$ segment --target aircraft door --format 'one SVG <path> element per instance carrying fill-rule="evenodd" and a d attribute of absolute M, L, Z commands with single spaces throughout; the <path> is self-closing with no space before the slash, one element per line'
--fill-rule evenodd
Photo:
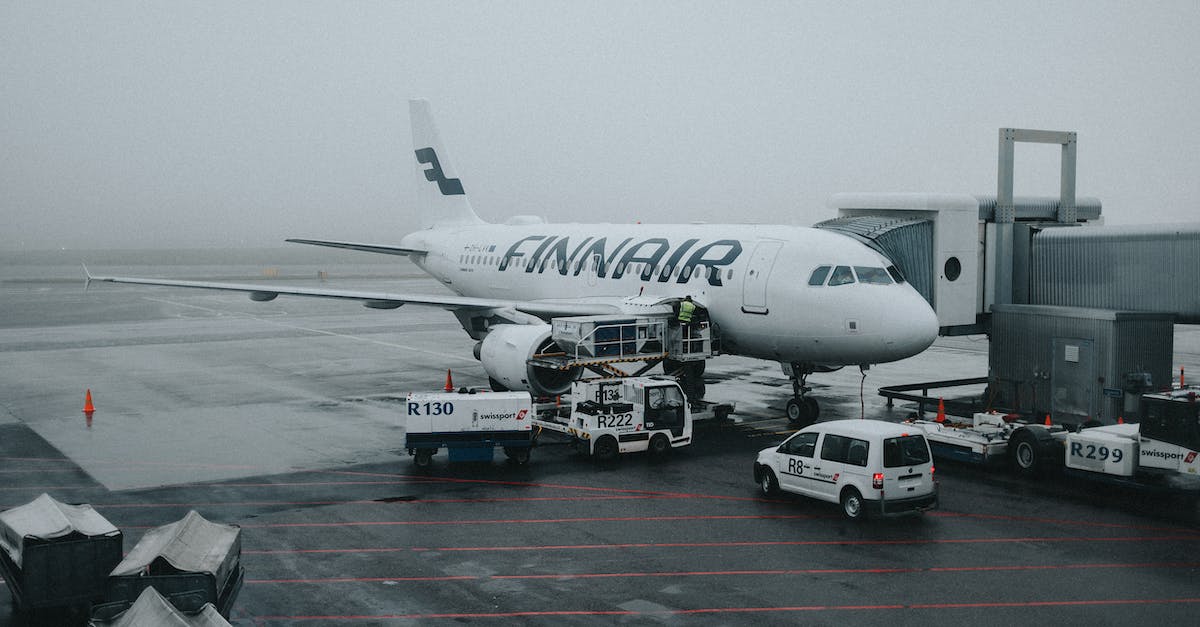
<path fill-rule="evenodd" d="M 753 313 L 768 314 L 768 305 L 766 298 L 767 281 L 776 257 L 783 243 L 779 241 L 761 241 L 756 246 L 748 264 L 743 281 L 743 300 L 742 311 L 746 313 Z"/>

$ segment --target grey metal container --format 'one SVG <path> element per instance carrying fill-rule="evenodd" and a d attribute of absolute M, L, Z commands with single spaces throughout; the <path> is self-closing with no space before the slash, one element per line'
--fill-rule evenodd
<path fill-rule="evenodd" d="M 1032 271 L 1030 275 L 1030 303 L 1137 311 L 1175 312 L 1179 323 L 1200 324 L 1200 293 L 1185 278 L 1200 275 L 1200 223 L 1179 224 L 1124 226 L 1096 226 L 1046 229 L 1034 236 L 1032 246 Z"/>
<path fill-rule="evenodd" d="M 1173 348 L 1173 315 L 1164 313 L 1034 305 L 1009 305 L 993 305 L 991 346 L 989 357 L 989 392 L 991 405 L 1031 414 L 1038 418 L 1050 413 L 1055 422 L 1084 422 L 1090 420 L 1113 424 L 1120 416 L 1129 420 L 1137 416 L 1137 394 L 1171 384 Z"/>

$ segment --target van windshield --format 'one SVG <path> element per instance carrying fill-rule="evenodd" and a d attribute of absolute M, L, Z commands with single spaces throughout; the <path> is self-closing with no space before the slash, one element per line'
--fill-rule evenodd
<path fill-rule="evenodd" d="M 890 468 L 928 463 L 930 459 L 929 449 L 924 437 L 920 435 L 908 435 L 899 437 L 888 438 L 883 441 L 883 459 L 885 467 Z"/>

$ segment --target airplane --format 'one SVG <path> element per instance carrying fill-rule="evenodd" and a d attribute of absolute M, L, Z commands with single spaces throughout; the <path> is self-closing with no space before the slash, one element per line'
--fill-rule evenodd
<path fill-rule="evenodd" d="M 722 353 L 780 362 L 794 387 L 786 406 L 789 422 L 809 424 L 819 416 L 819 403 L 808 394 L 807 376 L 855 364 L 861 368 L 914 356 L 930 346 L 940 330 L 933 309 L 885 256 L 851 237 L 824 229 L 783 225 L 723 224 L 552 224 L 533 216 L 516 216 L 502 224 L 485 222 L 475 213 L 443 145 L 427 100 L 410 100 L 410 112 L 419 186 L 427 208 L 424 225 L 392 245 L 306 239 L 287 239 L 296 243 L 404 256 L 451 291 L 446 294 L 380 293 L 349 290 L 89 275 L 85 266 L 85 280 L 247 292 L 253 301 L 268 301 L 282 295 L 355 300 L 372 309 L 394 309 L 406 304 L 438 307 L 451 311 L 476 344 L 475 352 L 495 389 L 528 390 L 538 395 L 564 394 L 581 369 L 558 370 L 529 363 L 533 356 L 554 348 L 550 322 L 555 317 L 645 312 L 647 304 L 666 308 L 690 295 L 719 330 Z"/>

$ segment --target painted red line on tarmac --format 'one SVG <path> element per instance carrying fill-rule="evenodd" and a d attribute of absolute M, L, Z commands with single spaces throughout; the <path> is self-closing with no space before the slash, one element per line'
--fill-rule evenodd
<path fill-rule="evenodd" d="M 569 573 L 521 575 L 439 576 L 417 577 L 355 577 L 288 579 L 246 579 L 246 584 L 320 584 L 341 583 L 420 582 L 512 580 L 556 580 L 622 578 L 774 576 L 836 574 L 898 574 L 958 572 L 1033 571 L 1099 569 L 1160 569 L 1200 567 L 1200 562 L 1167 562 L 1163 563 L 1118 563 L 948 567 L 872 568 L 829 568 L 703 571 L 593 573 Z"/>
<path fill-rule="evenodd" d="M 1200 603 L 1200 598 L 1177 598 L 1173 599 L 1123 599 L 961 603 L 925 604 L 823 605 L 728 608 L 707 608 L 639 611 L 633 610 L 582 610 L 486 612 L 368 615 L 273 615 L 255 617 L 259 621 L 359 621 L 457 619 L 501 619 L 578 616 L 664 616 L 718 614 L 783 613 L 834 611 L 863 611 L 982 608 L 1058 607 L 1083 606 L 1150 605 L 1193 604 Z"/>
<path fill-rule="evenodd" d="M 83 472 L 81 469 L 73 468 L 28 468 L 26 469 L 8 469 L 0 470 L 0 474 L 35 474 L 58 473 Z"/>
<path fill-rule="evenodd" d="M 0 487 L 1 491 L 35 491 L 48 492 L 60 490 L 93 489 L 103 489 L 103 486 L 97 485 L 68 485 L 66 486 L 30 486 L 16 487 L 10 486 Z"/>
<path fill-rule="evenodd" d="M 637 500 L 672 500 L 686 497 L 621 495 L 596 496 L 529 497 L 461 498 L 431 499 L 417 497 L 410 500 L 391 500 L 370 499 L 335 501 L 246 501 L 147 503 L 92 503 L 93 507 L 109 509 L 125 509 L 186 507 L 195 508 L 199 507 L 278 506 L 316 506 L 361 505 L 396 506 L 430 504 L 520 503 L 525 502 Z M 24 503 L 17 503 L 9 505 L 0 505 L 0 510 L 8 509 Z"/>
<path fill-rule="evenodd" d="M 389 582 L 427 582 L 460 581 L 469 580 L 474 581 L 487 578 L 483 577 L 466 575 L 467 576 L 442 576 L 420 577 L 348 577 L 304 579 L 247 579 L 243 583 L 252 584 L 319 584 L 342 583 L 366 583 Z"/>
<path fill-rule="evenodd" d="M 412 526 L 475 525 L 494 525 L 559 524 L 589 522 L 651 522 L 700 520 L 709 521 L 734 520 L 775 520 L 813 519 L 808 515 L 681 515 L 679 516 L 600 517 L 527 519 L 496 519 L 464 520 L 460 519 L 425 521 L 347 521 L 324 523 L 312 522 L 245 524 L 241 528 L 353 527 L 358 526 Z"/>
<path fill-rule="evenodd" d="M 400 475 L 381 473 L 370 473 L 355 471 L 328 471 L 332 474 L 339 474 L 369 476 L 385 476 L 389 477 L 423 479 L 433 482 L 452 483 L 467 483 L 474 484 L 563 489 L 585 491 L 594 491 L 663 496 L 670 496 L 680 498 L 692 498 L 739 501 L 757 501 L 764 500 L 757 497 L 736 496 L 670 492 L 588 486 L 527 482 L 439 477 Z"/>
<path fill-rule="evenodd" d="M 1059 519 L 1039 517 L 1013 516 L 1008 515 L 937 511 L 935 512 L 927 512 L 927 515 L 943 518 L 976 519 L 1042 523 L 1075 527 L 1083 526 L 1103 528 L 1126 529 L 1133 529 L 1151 531 L 1166 531 L 1182 533 L 1200 533 L 1199 531 L 1173 526 L 1136 525 L 1099 522 L 1075 519 Z"/>
<path fill-rule="evenodd" d="M 656 548 L 696 548 L 790 546 L 853 546 L 908 545 L 975 544 L 996 544 L 1038 542 L 1068 542 L 1072 543 L 1105 542 L 1195 541 L 1200 539 L 1192 535 L 1167 535 L 1163 536 L 1093 537 L 1040 537 L 888 540 L 726 541 L 722 542 L 602 544 L 452 547 L 409 547 L 326 549 L 243 549 L 243 554 L 271 555 L 276 554 L 305 554 L 423 552 L 480 552 L 619 549 Z"/>

